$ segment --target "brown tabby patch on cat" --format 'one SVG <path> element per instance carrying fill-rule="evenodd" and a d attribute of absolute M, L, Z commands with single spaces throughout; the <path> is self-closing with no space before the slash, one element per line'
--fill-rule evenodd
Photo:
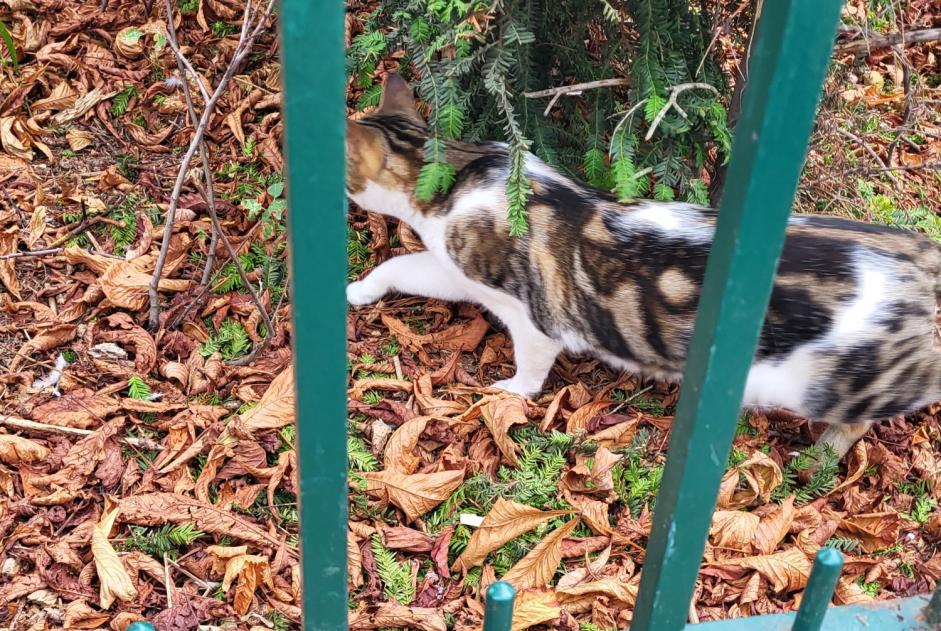
<path fill-rule="evenodd" d="M 348 126 L 348 192 L 361 207 L 405 220 L 421 237 L 429 251 L 389 260 L 347 290 L 351 304 L 371 303 L 390 291 L 481 303 L 505 323 L 514 341 L 517 375 L 496 386 L 525 395 L 538 393 L 559 351 L 591 352 L 615 366 L 649 376 L 679 380 L 683 373 L 707 259 L 715 230 L 716 212 L 687 204 L 640 201 L 627 205 L 558 173 L 531 155 L 525 166 L 534 191 L 527 205 L 528 233 L 510 238 L 505 192 L 509 153 L 502 143 L 452 143 L 446 152 L 458 175 L 450 192 L 426 203 L 416 199 L 415 190 L 428 129 L 417 113 L 409 88 L 398 76 L 391 76 L 378 112 Z M 801 215 L 791 218 L 767 314 L 745 390 L 745 406 L 788 409 L 804 417 L 834 425 L 821 438 L 842 455 L 874 421 L 908 413 L 941 397 L 941 361 L 935 324 L 941 267 L 941 249 L 919 234 L 832 217 Z"/>

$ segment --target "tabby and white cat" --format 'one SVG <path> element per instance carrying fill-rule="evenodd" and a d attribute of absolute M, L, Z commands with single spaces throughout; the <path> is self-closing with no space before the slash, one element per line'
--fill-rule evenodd
<path fill-rule="evenodd" d="M 676 382 L 682 376 L 706 262 L 715 230 L 716 212 L 687 204 L 646 201 L 624 204 L 559 174 L 534 156 L 527 156 L 526 170 L 534 192 L 528 204 L 529 233 L 510 238 L 505 192 L 509 155 L 503 143 L 450 143 L 446 156 L 458 175 L 451 191 L 429 202 L 417 200 L 415 191 L 429 129 L 417 112 L 411 89 L 399 76 L 388 76 L 377 112 L 347 124 L 347 193 L 360 207 L 405 221 L 421 238 L 428 251 L 393 257 L 347 288 L 348 303 L 365 306 L 392 291 L 444 300 L 474 302 L 484 306 L 505 324 L 513 340 L 516 375 L 494 386 L 526 397 L 538 393 L 560 351 L 590 352 L 618 368 Z M 832 217 L 801 215 L 791 218 L 761 339 L 745 387 L 744 406 L 784 409 L 830 425 L 821 439 L 842 457 L 874 422 L 911 412 L 941 398 L 941 358 L 934 326 L 941 268 L 941 248 L 918 234 Z"/>

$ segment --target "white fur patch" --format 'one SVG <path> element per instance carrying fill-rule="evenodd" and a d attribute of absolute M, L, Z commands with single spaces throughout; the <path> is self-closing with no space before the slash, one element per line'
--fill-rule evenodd
<path fill-rule="evenodd" d="M 810 383 L 810 376 L 814 374 L 813 363 L 814 354 L 819 351 L 807 346 L 796 348 L 785 360 L 762 361 L 752 365 L 747 378 L 742 405 L 750 407 L 782 407 L 796 411 L 803 410 L 806 393 Z"/>
<path fill-rule="evenodd" d="M 618 217 L 616 229 L 629 238 L 640 232 L 654 231 L 665 237 L 685 240 L 695 243 L 710 243 L 714 234 L 714 225 L 704 220 L 694 206 L 678 203 L 662 203 L 642 202 L 634 209 Z"/>
<path fill-rule="evenodd" d="M 888 270 L 891 266 L 886 264 L 881 256 L 872 261 L 870 256 L 857 255 L 857 295 L 853 300 L 838 316 L 833 328 L 827 337 L 835 343 L 847 342 L 847 338 L 853 338 L 866 331 L 871 325 L 871 320 L 880 313 L 883 302 L 889 289 L 890 277 Z"/>

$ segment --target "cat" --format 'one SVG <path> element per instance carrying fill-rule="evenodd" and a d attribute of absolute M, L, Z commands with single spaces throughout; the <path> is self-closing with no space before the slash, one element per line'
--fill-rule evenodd
<path fill-rule="evenodd" d="M 429 129 L 418 112 L 412 91 L 401 77 L 393 73 L 385 80 L 379 108 L 362 119 L 347 122 L 347 195 L 361 208 L 405 221 L 421 238 L 427 251 L 392 257 L 346 288 L 350 305 L 369 305 L 391 292 L 481 304 L 504 323 L 513 341 L 516 374 L 493 386 L 528 398 L 538 394 L 559 352 L 591 353 L 617 368 L 655 379 L 681 381 L 717 212 L 685 203 L 642 200 L 626 204 L 564 176 L 529 153 L 524 166 L 533 191 L 527 205 L 528 233 L 510 237 L 505 191 L 509 153 L 505 143 L 449 143 L 446 156 L 457 175 L 451 190 L 427 202 L 416 199 L 416 186 Z M 909 413 L 941 399 L 941 358 L 936 333 L 941 248 L 917 233 L 829 216 L 792 215 L 760 341 L 746 382 L 743 407 L 784 410 L 828 425 L 818 444 L 831 446 L 840 458 L 878 421 Z"/>

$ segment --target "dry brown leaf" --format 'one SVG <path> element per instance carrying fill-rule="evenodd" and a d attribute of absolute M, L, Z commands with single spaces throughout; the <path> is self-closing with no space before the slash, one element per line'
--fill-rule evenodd
<path fill-rule="evenodd" d="M 392 503 L 402 509 L 406 516 L 406 521 L 411 522 L 420 517 L 448 498 L 455 489 L 463 482 L 465 469 L 450 471 L 443 471 L 434 473 L 406 475 L 392 471 L 371 472 L 363 474 L 367 483 L 367 491 Z"/>
<path fill-rule="evenodd" d="M 605 447 L 599 447 L 592 456 L 580 454 L 576 457 L 576 466 L 566 472 L 562 479 L 562 483 L 566 489 L 576 492 L 591 494 L 606 494 L 614 488 L 612 469 L 624 456 L 620 454 L 615 454 Z"/>
<path fill-rule="evenodd" d="M 347 567 L 348 587 L 352 592 L 358 589 L 364 584 L 363 573 L 363 556 L 356 536 L 351 530 L 348 531 L 347 546 Z"/>
<path fill-rule="evenodd" d="M 602 571 L 610 558 L 611 547 L 609 544 L 594 560 L 588 561 L 585 567 L 581 567 L 568 572 L 561 577 L 556 585 L 556 589 L 560 591 L 570 588 L 585 582 L 586 578 L 597 575 Z"/>
<path fill-rule="evenodd" d="M 92 145 L 93 141 L 93 135 L 88 131 L 76 129 L 71 129 L 66 134 L 66 139 L 70 148 L 73 152 L 77 152 Z"/>
<path fill-rule="evenodd" d="M 901 527 L 901 519 L 898 512 L 886 512 L 857 515 L 841 519 L 839 526 L 839 531 L 859 540 L 864 551 L 870 553 L 890 546 L 897 542 Z"/>
<path fill-rule="evenodd" d="M 481 414 L 485 424 L 493 437 L 498 448 L 508 462 L 514 466 L 518 466 L 517 445 L 509 436 L 509 431 L 512 426 L 527 423 L 526 410 L 526 404 L 522 398 L 516 396 L 488 401 L 481 409 Z"/>
<path fill-rule="evenodd" d="M 74 339 L 77 332 L 77 326 L 73 324 L 55 324 L 44 329 L 37 335 L 23 344 L 10 364 L 10 370 L 17 370 L 33 353 L 51 350 L 60 346 Z"/>
<path fill-rule="evenodd" d="M 589 498 L 585 496 L 566 494 L 567 499 L 578 511 L 582 518 L 592 531 L 599 535 L 611 536 L 615 531 L 611 526 L 609 520 L 609 505 L 605 502 Z"/>
<path fill-rule="evenodd" d="M 395 472 L 407 475 L 415 473 L 421 464 L 421 459 L 413 453 L 420 437 L 431 417 L 424 416 L 415 418 L 405 422 L 391 434 L 385 447 L 384 456 L 384 470 L 388 472 Z"/>
<path fill-rule="evenodd" d="M 760 523 L 760 518 L 755 514 L 743 511 L 729 511 L 719 510 L 714 513 L 709 533 L 715 546 L 746 552 L 750 551 L 750 547 Z"/>
<path fill-rule="evenodd" d="M 463 553 L 457 558 L 452 566 L 452 570 L 468 569 L 480 565 L 489 553 L 518 536 L 532 529 L 551 518 L 572 513 L 564 510 L 544 511 L 499 497 L 476 531 L 474 531 Z"/>
<path fill-rule="evenodd" d="M 16 273 L 15 264 L 15 259 L 0 259 L 0 281 L 17 300 L 21 299 L 19 279 Z M 0 231 L 0 256 L 15 253 L 17 249 L 17 245 L 19 229 L 15 226 L 5 231 Z"/>
<path fill-rule="evenodd" d="M 846 577 L 841 577 L 838 582 L 834 594 L 834 602 L 838 605 L 852 605 L 872 602 L 874 598 L 865 592 L 862 586 L 856 580 Z"/>
<path fill-rule="evenodd" d="M 796 515 L 794 504 L 795 496 L 791 495 L 769 515 L 761 519 L 752 541 L 756 551 L 760 554 L 770 554 L 775 551 L 780 543 L 788 533 Z"/>
<path fill-rule="evenodd" d="M 571 534 L 578 522 L 578 518 L 574 518 L 551 532 L 545 537 L 525 556 L 509 569 L 502 579 L 513 584 L 516 588 L 520 590 L 532 587 L 542 587 L 547 585 L 554 575 L 560 564 L 562 557 L 561 550 L 562 540 Z"/>
<path fill-rule="evenodd" d="M 196 529 L 214 534 L 225 535 L 261 546 L 278 548 L 282 541 L 266 531 L 230 512 L 192 498 L 173 494 L 156 492 L 130 496 L 119 500 L 121 521 L 125 522 L 150 526 L 157 526 L 169 523 L 193 523 Z"/>
<path fill-rule="evenodd" d="M 228 558 L 221 588 L 227 594 L 233 583 L 237 578 L 236 590 L 233 601 L 233 607 L 236 613 L 245 616 L 251 607 L 256 589 L 263 584 L 274 590 L 269 562 L 265 556 L 244 554 Z"/>
<path fill-rule="evenodd" d="M 561 608 L 556 595 L 552 590 L 544 589 L 530 589 L 519 593 L 514 602 L 513 614 L 511 631 L 523 631 L 531 627 L 549 622 L 558 618 L 561 613 Z"/>
<path fill-rule="evenodd" d="M 754 570 L 760 573 L 769 583 L 774 592 L 778 593 L 783 591 L 792 592 L 803 588 L 806 584 L 811 568 L 811 561 L 798 547 L 774 554 L 754 556 L 737 559 L 731 559 L 707 564 L 708 567 L 731 568 L 745 568 Z"/>
<path fill-rule="evenodd" d="M 47 209 L 44 205 L 39 205 L 34 208 L 29 224 L 28 234 L 26 241 L 28 249 L 32 249 L 42 236 L 46 227 L 46 217 Z"/>
<path fill-rule="evenodd" d="M 100 88 L 96 87 L 75 100 L 73 104 L 52 116 L 52 120 L 55 124 L 60 125 L 83 116 L 85 114 L 101 101 L 106 100 L 118 94 L 118 91 L 106 92 Z"/>
<path fill-rule="evenodd" d="M 489 327 L 487 321 L 478 314 L 469 322 L 453 325 L 439 332 L 427 334 L 416 334 L 403 322 L 383 313 L 382 322 L 398 340 L 407 346 L 417 351 L 422 351 L 425 344 L 432 345 L 436 350 L 467 351 L 474 351 L 482 340 Z"/>
<path fill-rule="evenodd" d="M 294 376 L 293 365 L 289 364 L 271 383 L 263 395 L 258 404 L 240 416 L 241 426 L 249 432 L 267 429 L 278 429 L 294 422 Z"/>
<path fill-rule="evenodd" d="M 588 423 L 591 419 L 601 413 L 615 402 L 612 400 L 603 400 L 599 401 L 593 401 L 586 404 L 577 409 L 569 418 L 566 424 L 565 432 L 569 434 L 586 431 Z"/>
<path fill-rule="evenodd" d="M 638 576 L 627 582 L 621 581 L 613 577 L 606 577 L 597 580 L 557 590 L 562 607 L 572 613 L 579 613 L 590 610 L 592 603 L 596 602 L 599 597 L 604 596 L 622 603 L 627 606 L 633 606 L 638 592 Z"/>
<path fill-rule="evenodd" d="M 400 628 L 423 631 L 447 631 L 448 628 L 440 611 L 432 608 L 408 607 L 395 602 L 389 602 L 376 605 L 364 606 L 350 612 L 349 619 L 349 631 L 365 631 L 384 628 Z"/>
<path fill-rule="evenodd" d="M 78 599 L 71 602 L 65 607 L 64 626 L 65 629 L 96 629 L 102 626 L 110 619 L 111 615 L 109 614 L 96 611 L 89 606 L 85 600 Z"/>
<path fill-rule="evenodd" d="M 75 102 L 77 95 L 65 80 L 61 80 L 53 89 L 48 96 L 31 104 L 30 109 L 33 113 L 45 111 L 54 111 L 64 109 L 72 106 Z"/>
<path fill-rule="evenodd" d="M 149 287 L 155 262 L 154 255 L 144 255 L 129 261 L 117 261 L 109 260 L 109 264 L 99 278 L 100 287 L 107 297 L 116 307 L 136 311 L 144 308 L 149 303 Z M 190 288 L 194 281 L 179 279 L 173 279 L 162 277 L 158 284 L 158 291 L 182 292 Z M 171 272 L 168 265 L 164 270 L 164 277 Z"/>
<path fill-rule="evenodd" d="M 755 451 L 750 458 L 737 467 L 730 468 L 723 478 L 717 504 L 718 508 L 737 509 L 748 506 L 759 500 L 763 503 L 767 503 L 770 499 L 771 494 L 783 481 L 783 474 L 779 465 L 767 455 L 759 451 Z M 740 489 L 740 479 L 744 479 L 746 485 L 745 489 Z"/>
<path fill-rule="evenodd" d="M 0 144 L 6 152 L 6 153 L 22 160 L 31 161 L 33 158 L 33 152 L 31 148 L 32 140 L 20 121 L 14 116 L 0 117 Z"/>
<path fill-rule="evenodd" d="M 402 526 L 396 526 L 392 527 L 385 527 L 382 531 L 382 537 L 385 547 L 394 550 L 402 550 L 419 553 L 422 552 L 429 552 L 433 549 L 435 541 L 431 536 L 423 532 L 410 528 Z"/>
<path fill-rule="evenodd" d="M 91 537 L 91 549 L 100 583 L 100 604 L 103 609 L 109 609 L 112 603 L 117 599 L 126 602 L 132 601 L 137 597 L 138 593 L 126 569 L 108 539 L 120 509 L 109 500 L 106 503 L 106 509 L 98 523 L 93 527 Z"/>
<path fill-rule="evenodd" d="M 22 462 L 30 463 L 44 461 L 49 455 L 49 450 L 45 447 L 31 440 L 16 435 L 0 434 L 0 461 L 9 464 L 18 464 Z"/>
<path fill-rule="evenodd" d="M 37 421 L 59 426 L 69 427 L 84 428 L 100 423 L 110 415 L 120 409 L 120 403 L 112 397 L 98 394 L 87 388 L 82 388 L 71 392 L 60 397 L 54 398 L 43 404 L 34 408 L 32 412 L 32 419 Z"/>

